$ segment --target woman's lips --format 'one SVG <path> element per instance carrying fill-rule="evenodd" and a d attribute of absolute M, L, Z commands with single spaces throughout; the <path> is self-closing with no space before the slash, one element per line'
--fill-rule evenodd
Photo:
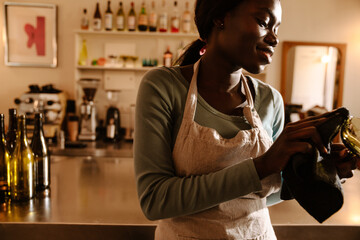
<path fill-rule="evenodd" d="M 272 60 L 273 50 L 269 48 L 259 48 L 258 46 L 257 50 L 260 56 L 265 62 L 267 64 L 271 63 Z"/>

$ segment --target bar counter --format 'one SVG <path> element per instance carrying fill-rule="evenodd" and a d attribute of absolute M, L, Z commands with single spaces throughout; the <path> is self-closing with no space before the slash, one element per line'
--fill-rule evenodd
<path fill-rule="evenodd" d="M 51 189 L 49 193 L 38 196 L 28 202 L 16 203 L 9 201 L 2 203 L 0 211 L 0 236 L 14 236 L 6 239 L 16 239 L 20 227 L 23 232 L 44 232 L 44 224 L 48 233 L 43 235 L 50 238 L 54 231 L 62 232 L 64 238 L 60 237 L 51 239 L 63 239 L 69 237 L 84 236 L 85 231 L 88 239 L 100 239 L 95 236 L 104 236 L 108 233 L 107 239 L 152 239 L 157 221 L 150 221 L 145 218 L 140 208 L 136 192 L 131 143 L 124 142 L 119 144 L 113 145 L 98 143 L 87 143 L 87 147 L 80 149 L 59 149 L 55 147 L 51 149 Z M 300 233 L 305 230 L 298 228 L 302 226 L 312 227 L 314 232 L 324 227 L 329 227 L 327 232 L 333 234 L 338 231 L 337 227 L 347 227 L 346 232 L 359 237 L 350 239 L 360 239 L 360 174 L 357 170 L 353 178 L 344 183 L 345 200 L 343 208 L 322 224 L 318 223 L 300 207 L 298 203 L 294 200 L 283 202 L 269 208 L 271 217 L 279 239 L 291 239 L 286 234 L 284 238 L 278 236 L 290 229 L 296 229 Z"/>

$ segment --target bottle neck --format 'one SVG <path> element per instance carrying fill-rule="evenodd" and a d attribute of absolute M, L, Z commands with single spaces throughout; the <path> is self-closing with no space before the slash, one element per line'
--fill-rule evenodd
<path fill-rule="evenodd" d="M 42 118 L 39 118 L 39 117 L 35 119 L 34 135 L 34 136 L 41 135 L 39 136 L 43 135 L 43 123 Z"/>
<path fill-rule="evenodd" d="M 0 115 L 0 140 L 4 140 L 5 138 L 5 130 L 4 119 L 4 115 Z"/>
<path fill-rule="evenodd" d="M 26 121 L 25 117 L 21 116 L 23 117 L 19 117 L 17 123 L 18 123 L 17 126 L 17 137 L 19 141 L 27 141 L 27 136 L 26 125 Z"/>
<path fill-rule="evenodd" d="M 105 12 L 110 13 L 111 13 L 110 1 L 109 3 L 108 1 L 107 11 Z"/>
<path fill-rule="evenodd" d="M 17 129 L 17 116 L 15 115 L 10 115 L 9 118 L 9 126 L 8 130 L 11 131 L 16 131 Z"/>

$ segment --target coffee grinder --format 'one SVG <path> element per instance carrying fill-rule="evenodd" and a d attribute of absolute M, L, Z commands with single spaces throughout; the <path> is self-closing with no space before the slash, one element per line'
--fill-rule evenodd
<path fill-rule="evenodd" d="M 99 79 L 82 78 L 77 83 L 82 87 L 84 95 L 83 97 L 83 101 L 80 106 L 80 132 L 78 138 L 79 140 L 88 141 L 96 141 L 96 110 L 95 106 L 94 99 L 99 83 Z"/>

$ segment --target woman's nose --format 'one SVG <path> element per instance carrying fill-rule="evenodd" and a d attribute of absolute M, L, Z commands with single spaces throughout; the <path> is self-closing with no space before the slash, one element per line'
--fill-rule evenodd
<path fill-rule="evenodd" d="M 279 41 L 278 37 L 277 36 L 273 31 L 269 31 L 267 35 L 265 36 L 264 41 L 268 44 L 273 47 L 276 47 L 278 45 Z"/>

